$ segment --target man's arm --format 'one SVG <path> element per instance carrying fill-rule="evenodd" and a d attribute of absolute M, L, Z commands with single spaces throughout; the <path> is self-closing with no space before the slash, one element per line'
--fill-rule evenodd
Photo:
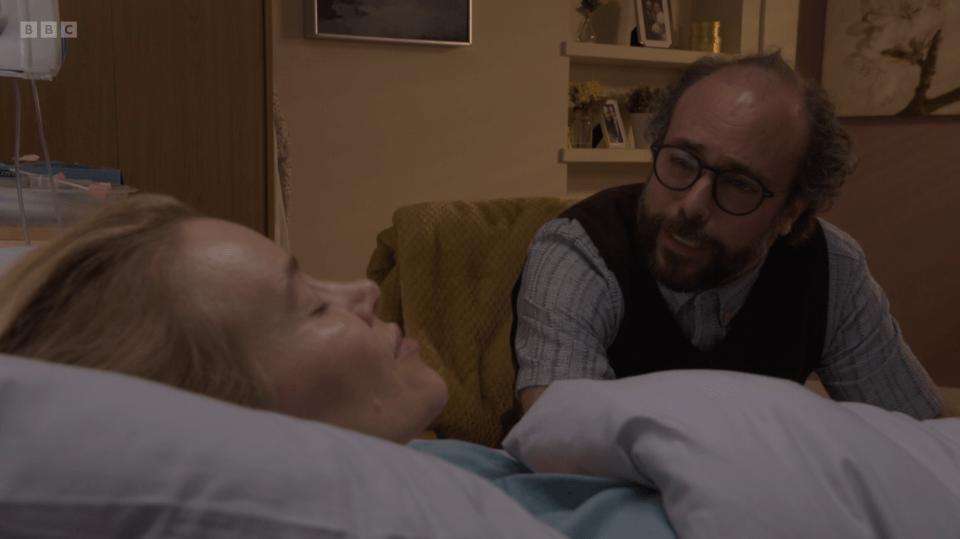
<path fill-rule="evenodd" d="M 853 239 L 832 225 L 823 223 L 830 250 L 831 277 L 827 334 L 823 358 L 817 372 L 826 390 L 834 400 L 863 402 L 910 415 L 918 419 L 929 419 L 940 413 L 948 413 L 939 390 L 902 338 L 899 326 L 889 311 L 889 303 L 883 291 L 869 273 L 863 252 Z"/>
<path fill-rule="evenodd" d="M 516 388 L 525 412 L 554 379 L 607 379 L 615 377 L 605 355 L 606 348 L 615 338 L 622 316 L 623 304 L 619 286 L 580 224 L 570 219 L 555 219 L 542 227 L 530 245 L 516 305 L 517 327 L 514 345 L 518 367 Z"/>

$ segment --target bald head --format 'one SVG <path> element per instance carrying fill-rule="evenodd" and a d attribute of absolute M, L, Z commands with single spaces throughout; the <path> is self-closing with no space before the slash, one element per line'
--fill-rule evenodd
<path fill-rule="evenodd" d="M 793 172 L 791 192 L 786 196 L 806 208 L 789 234 L 787 241 L 795 245 L 803 244 L 816 228 L 816 214 L 828 208 L 839 194 L 846 177 L 853 173 L 857 162 L 851 140 L 840 123 L 828 95 L 816 82 L 803 78 L 783 59 L 778 51 L 742 56 L 710 55 L 702 57 L 685 69 L 677 82 L 660 95 L 652 106 L 654 114 L 649 125 L 648 138 L 658 144 L 666 143 L 668 131 L 672 131 L 681 113 L 679 109 L 681 99 L 685 107 L 698 100 L 714 105 L 713 118 L 725 118 L 732 127 L 748 127 L 748 119 L 766 118 L 771 120 L 765 127 L 756 123 L 747 131 L 764 133 L 775 143 L 781 144 L 781 148 L 774 148 L 782 154 L 800 150 L 790 168 Z"/>
<path fill-rule="evenodd" d="M 734 65 L 720 70 L 700 81 L 696 85 L 712 85 L 727 92 L 732 92 L 733 105 L 740 107 L 746 107 L 760 103 L 766 100 L 771 100 L 784 108 L 784 112 L 793 117 L 799 118 L 804 115 L 803 97 L 800 91 L 792 81 L 786 80 L 779 74 L 754 66 L 744 66 Z"/>
<path fill-rule="evenodd" d="M 789 187 L 806 148 L 809 132 L 803 96 L 797 86 L 776 73 L 754 66 L 731 66 L 723 68 L 695 83 L 679 98 L 664 141 L 672 144 L 681 142 L 686 146 L 715 152 L 715 158 L 729 160 L 750 169 L 764 184 Z"/>

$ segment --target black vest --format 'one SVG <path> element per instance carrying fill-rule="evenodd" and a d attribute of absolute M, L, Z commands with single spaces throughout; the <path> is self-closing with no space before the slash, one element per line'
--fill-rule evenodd
<path fill-rule="evenodd" d="M 606 352 L 617 378 L 672 369 L 718 369 L 739 371 L 788 379 L 802 384 L 819 363 L 825 341 L 829 270 L 825 235 L 818 222 L 813 236 L 801 247 L 792 247 L 780 238 L 773 245 L 743 306 L 728 324 L 726 337 L 709 352 L 700 351 L 691 344 L 676 323 L 655 281 L 649 274 L 646 253 L 639 244 L 636 232 L 638 203 L 644 184 L 634 184 L 605 190 L 571 207 L 559 216 L 577 220 L 585 230 L 619 284 L 626 309 L 615 339 Z M 512 350 L 516 329 L 516 301 L 519 290 L 519 278 L 513 292 L 514 321 L 511 342 Z"/>

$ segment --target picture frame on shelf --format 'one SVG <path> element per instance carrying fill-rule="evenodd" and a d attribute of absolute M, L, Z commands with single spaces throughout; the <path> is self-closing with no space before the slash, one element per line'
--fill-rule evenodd
<path fill-rule="evenodd" d="M 669 48 L 673 42 L 673 36 L 669 0 L 634 0 L 639 42 L 641 46 L 661 48 Z"/>
<path fill-rule="evenodd" d="M 402 10 L 384 8 L 384 3 L 374 0 L 304 0 L 305 34 L 306 38 L 347 40 L 422 45 L 467 46 L 472 44 L 472 0 L 447 0 L 443 2 L 425 2 L 417 0 L 411 2 Z"/>
<path fill-rule="evenodd" d="M 627 138 L 623 120 L 619 110 L 619 106 L 617 100 L 612 98 L 605 101 L 601 108 L 601 119 L 600 123 L 604 138 L 607 148 L 627 148 Z"/>

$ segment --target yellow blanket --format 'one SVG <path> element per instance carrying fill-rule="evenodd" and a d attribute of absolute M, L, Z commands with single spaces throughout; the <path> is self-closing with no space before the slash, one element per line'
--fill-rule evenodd
<path fill-rule="evenodd" d="M 503 199 L 472 202 L 431 202 L 402 207 L 395 212 L 392 227 L 381 232 L 367 270 L 367 276 L 381 285 L 380 318 L 399 323 L 407 335 L 419 341 L 422 360 L 441 374 L 448 384 L 450 395 L 448 405 L 431 426 L 442 436 L 495 446 L 500 435 L 500 415 L 512 407 L 514 375 L 509 339 L 511 320 L 510 291 L 522 269 L 529 243 L 539 227 L 575 202 L 557 197 Z"/>

